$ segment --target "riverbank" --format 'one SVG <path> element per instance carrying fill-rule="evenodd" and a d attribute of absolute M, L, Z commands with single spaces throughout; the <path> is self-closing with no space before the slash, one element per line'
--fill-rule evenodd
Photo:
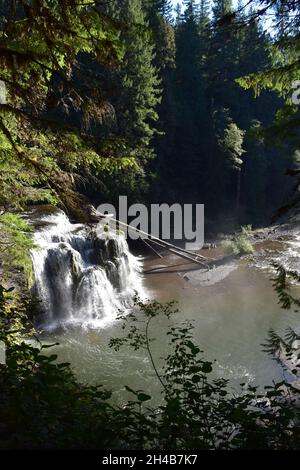
<path fill-rule="evenodd" d="M 193 263 L 177 262 L 177 259 L 167 253 L 158 263 L 152 262 L 144 271 L 144 275 L 163 274 L 169 274 L 176 273 L 188 285 L 195 287 L 207 287 L 212 286 L 221 282 L 242 264 L 248 264 L 251 266 L 266 267 L 271 266 L 273 261 L 277 261 L 281 253 L 289 252 L 289 244 L 297 241 L 300 234 L 300 217 L 293 216 L 290 220 L 279 224 L 254 230 L 249 240 L 253 247 L 254 251 L 252 254 L 226 254 L 223 246 L 224 242 L 231 234 L 219 234 L 213 243 L 204 245 L 206 247 L 198 252 L 207 259 L 208 269 L 201 269 Z"/>

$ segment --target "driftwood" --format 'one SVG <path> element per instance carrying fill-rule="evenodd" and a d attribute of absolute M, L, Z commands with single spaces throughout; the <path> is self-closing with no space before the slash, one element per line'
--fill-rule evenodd
<path fill-rule="evenodd" d="M 209 270 L 208 261 L 213 261 L 213 259 L 205 257 L 196 253 L 183 249 L 150 234 L 115 219 L 109 215 L 104 218 L 102 214 L 96 212 L 95 214 L 98 221 L 107 219 L 107 224 L 111 221 L 118 225 L 141 235 L 141 239 L 149 243 L 151 242 L 163 248 L 176 255 L 189 261 L 197 264 Z"/>
<path fill-rule="evenodd" d="M 164 258 L 163 257 L 158 251 L 154 249 L 155 248 L 150 245 L 152 244 L 149 244 L 144 238 L 143 240 L 144 244 L 151 250 L 160 258 Z"/>

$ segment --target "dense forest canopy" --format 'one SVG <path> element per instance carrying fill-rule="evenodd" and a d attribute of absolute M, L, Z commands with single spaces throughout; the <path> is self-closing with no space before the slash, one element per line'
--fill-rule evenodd
<path fill-rule="evenodd" d="M 122 3 L 112 0 L 108 3 L 90 2 L 1 1 L 1 80 L 5 84 L 6 98 L 1 104 L 1 152 L 2 178 L 8 181 L 1 193 L 1 204 L 5 210 L 18 209 L 35 200 L 62 203 L 73 216 L 84 217 L 78 208 L 85 204 L 78 192 L 85 193 L 95 202 L 116 198 L 120 194 L 126 194 L 133 199 L 206 203 L 207 218 L 234 217 L 239 222 L 263 223 L 268 221 L 273 211 L 287 200 L 291 186 L 283 171 L 297 166 L 296 142 L 280 145 L 259 130 L 272 125 L 275 116 L 281 120 L 287 118 L 287 111 L 277 93 L 288 95 L 290 82 L 280 74 L 284 72 L 283 67 L 274 70 L 274 63 L 287 54 L 291 61 L 297 53 L 290 40 L 297 27 L 296 16 L 290 22 L 284 16 L 285 2 L 272 9 L 278 20 L 270 35 L 261 19 L 271 5 L 265 2 L 255 12 L 227 0 L 207 1 L 184 1 L 184 8 L 173 15 L 171 1 L 126 0 Z M 255 99 L 253 92 L 243 90 L 237 80 L 246 76 L 241 83 L 247 88 L 254 87 L 259 97 Z M 13 181 L 9 170 L 11 160 L 16 162 Z M 283 65 L 289 74 L 291 66 Z M 8 196 L 13 188 L 14 198 Z"/>
<path fill-rule="evenodd" d="M 293 182 L 285 173 L 297 176 L 299 161 L 297 128 L 299 108 L 291 103 L 292 81 L 297 78 L 298 64 L 298 8 L 295 3 L 258 1 L 245 5 L 227 0 L 186 0 L 174 11 L 169 0 L 80 1 L 2 0 L 0 4 L 0 76 L 2 96 L 0 107 L 1 222 L 5 235 L 6 248 L 4 258 L 18 258 L 17 263 L 29 267 L 15 245 L 28 249 L 26 238 L 14 236 L 23 222 L 18 219 L 18 214 L 35 202 L 60 205 L 74 220 L 92 221 L 91 203 L 116 202 L 120 195 L 127 195 L 131 202 L 204 203 L 209 230 L 229 230 L 246 223 L 267 224 L 280 206 L 291 205 Z"/>

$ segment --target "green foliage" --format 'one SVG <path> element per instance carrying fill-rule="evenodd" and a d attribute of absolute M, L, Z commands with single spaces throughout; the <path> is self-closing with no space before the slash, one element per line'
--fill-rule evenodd
<path fill-rule="evenodd" d="M 263 346 L 265 351 L 273 357 L 289 375 L 293 377 L 294 381 L 290 380 L 288 384 L 283 384 L 286 389 L 286 393 L 291 397 L 291 407 L 294 414 L 294 419 L 298 419 L 296 415 L 298 409 L 299 383 L 299 378 L 300 374 L 299 367 L 299 344 L 300 336 L 295 330 L 290 327 L 286 329 L 285 334 L 281 335 L 272 329 L 270 331 L 267 340 Z M 273 280 L 273 285 L 278 296 L 278 301 L 281 307 L 286 310 L 294 309 L 295 313 L 299 313 L 300 300 L 297 291 L 299 287 L 300 277 L 298 272 L 290 270 L 279 264 L 275 263 L 273 265 L 276 274 Z M 292 436 L 296 441 L 299 436 L 298 430 L 292 430 Z"/>
<path fill-rule="evenodd" d="M 295 284 L 300 284 L 300 276 L 298 272 L 285 269 L 283 266 L 277 263 L 275 263 L 272 265 L 276 272 L 276 276 L 273 280 L 273 285 L 276 292 L 278 296 L 279 302 L 282 308 L 288 310 L 294 307 L 300 307 L 300 300 L 294 297 L 291 292 L 291 281 Z"/>
<path fill-rule="evenodd" d="M 175 57 L 173 69 L 165 66 L 169 52 L 163 48 L 158 52 L 160 72 L 163 88 L 163 103 L 158 107 L 160 135 L 155 137 L 155 146 L 158 157 L 153 163 L 153 168 L 157 175 L 151 196 L 154 200 L 201 201 L 205 204 L 207 216 L 218 224 L 219 220 L 227 218 L 239 224 L 259 222 L 268 223 L 273 212 L 283 202 L 292 186 L 283 173 L 292 161 L 289 147 L 277 150 L 274 139 L 255 138 L 252 132 L 253 121 L 260 122 L 262 127 L 269 125 L 282 104 L 274 93 L 264 93 L 255 100 L 251 94 L 241 89 L 235 80 L 242 75 L 258 72 L 270 66 L 271 60 L 268 55 L 271 39 L 255 19 L 251 23 L 247 23 L 247 16 L 242 8 L 237 9 L 231 1 L 215 1 L 212 15 L 210 5 L 205 1 L 187 1 L 184 13 L 179 15 L 172 29 L 175 35 Z M 158 45 L 165 44 L 151 15 L 151 25 Z M 225 221 L 225 231 L 229 227 Z M 259 156 L 256 150 L 259 145 Z M 258 205 L 257 200 L 264 202 Z"/>
<path fill-rule="evenodd" d="M 187 1 L 186 11 L 174 24 L 168 0 L 113 0 L 103 5 L 91 0 L 84 5 L 73 0 L 48 3 L 17 0 L 1 6 L 0 41 L 0 79 L 6 84 L 6 101 L 0 104 L 0 173 L 8 182 L 0 192 L 0 202 L 8 211 L 22 208 L 29 202 L 47 202 L 64 205 L 74 217 L 88 212 L 86 200 L 76 194 L 78 190 L 98 199 L 115 201 L 120 193 L 127 194 L 133 199 L 141 201 L 152 182 L 150 199 L 203 201 L 206 205 L 209 217 L 234 211 L 241 224 L 251 221 L 255 196 L 249 197 L 249 187 L 254 187 L 265 200 L 256 211 L 258 220 L 264 219 L 282 200 L 290 187 L 284 181 L 283 170 L 291 162 L 289 148 L 279 154 L 262 141 L 259 164 L 251 143 L 242 143 L 243 131 L 249 131 L 254 118 L 264 125 L 271 120 L 280 105 L 273 95 L 263 94 L 256 102 L 235 83 L 236 78 L 268 67 L 271 62 L 267 52 L 271 41 L 254 20 L 249 25 L 241 13 L 236 13 L 231 1 L 216 1 L 212 15 L 207 1 Z M 289 120 L 290 108 L 277 114 L 277 128 Z M 225 109 L 227 121 L 220 126 Z M 243 150 L 248 158 L 241 164 Z M 244 171 L 235 173 L 242 166 Z"/>
<path fill-rule="evenodd" d="M 99 387 L 82 387 L 76 380 L 68 363 L 58 364 L 56 355 L 45 355 L 45 350 L 50 346 L 43 346 L 36 340 L 34 341 L 33 331 L 29 331 L 26 311 L 12 301 L 10 291 L 0 288 L 0 339 L 5 342 L 7 350 L 7 361 L 6 366 L 0 365 L 0 381 L 1 393 L 0 414 L 1 418 L 0 441 L 0 449 L 37 448 L 62 448 L 93 447 L 100 442 L 105 443 L 105 425 L 102 432 L 100 423 L 104 424 L 110 409 L 104 402 L 111 395 Z M 31 337 L 30 344 L 24 337 L 25 328 L 27 340 Z M 114 441 L 108 432 L 107 439 Z"/>
<path fill-rule="evenodd" d="M 31 237 L 31 233 L 32 227 L 21 217 L 15 214 L 9 213 L 0 214 L 0 229 L 1 239 L 0 243 L 1 249 L 1 253 L 0 257 L 2 269 L 9 269 L 13 268 L 22 269 L 29 284 L 32 280 L 32 265 L 30 257 L 30 250 L 35 246 Z"/>
<path fill-rule="evenodd" d="M 231 239 L 226 240 L 223 244 L 226 253 L 238 255 L 239 254 L 249 254 L 254 252 L 254 248 L 251 242 L 252 231 L 252 227 L 249 225 L 241 228 L 241 233 L 237 234 Z"/>
<path fill-rule="evenodd" d="M 269 56 L 269 61 L 268 65 L 251 74 L 245 74 L 236 81 L 246 90 L 253 90 L 256 97 L 259 96 L 266 90 L 274 92 L 282 99 L 281 106 L 277 111 L 272 124 L 265 129 L 265 136 L 280 143 L 289 143 L 291 147 L 290 154 L 299 148 L 299 110 L 297 105 L 292 102 L 292 96 L 297 87 L 299 76 L 299 49 L 300 43 L 299 26 L 300 22 L 299 9 L 299 1 L 293 2 L 286 0 L 273 2 L 269 1 L 264 2 L 264 8 L 252 11 L 250 15 L 250 21 L 255 21 L 256 18 L 264 17 L 271 14 L 273 21 L 272 27 L 273 35 L 273 40 L 269 44 L 268 50 Z M 277 212 L 277 216 L 296 206 L 300 202 L 297 194 L 294 199 L 287 205 Z M 295 186 L 297 188 L 299 184 L 299 177 Z M 291 160 L 290 166 L 293 171 L 293 163 Z"/>
<path fill-rule="evenodd" d="M 73 199 L 77 199 L 77 204 L 84 206 L 84 199 L 73 194 L 79 179 L 95 178 L 91 173 L 112 172 L 134 167 L 134 162 L 125 147 L 122 154 L 111 148 L 111 138 L 102 132 L 100 144 L 98 126 L 103 128 L 114 119 L 114 110 L 104 89 L 106 85 L 95 64 L 108 70 L 118 67 L 124 54 L 124 46 L 119 38 L 121 25 L 107 16 L 103 10 L 92 0 L 82 5 L 75 0 L 66 2 L 58 0 L 54 2 L 9 1 L 7 6 L 1 6 L 0 40 L 0 60 L 1 70 L 0 79 L 5 86 L 6 98 L 0 104 L 0 173 L 8 179 L 0 193 L 0 200 L 9 210 L 22 208 L 29 202 L 63 203 L 70 213 L 74 212 Z M 77 76 L 85 59 L 86 65 L 78 81 Z M 14 194 L 9 200 L 9 192 Z"/>
<path fill-rule="evenodd" d="M 173 303 L 162 305 L 155 301 L 146 303 L 137 302 L 138 310 L 123 318 L 125 334 L 120 338 L 112 339 L 111 344 L 117 351 L 123 346 L 128 346 L 137 350 L 142 349 L 147 353 L 162 390 L 163 405 L 155 409 L 148 405 L 144 412 L 148 422 L 142 421 L 143 427 L 138 429 L 143 431 L 136 440 L 132 435 L 133 443 L 142 448 L 219 449 L 250 448 L 297 448 L 298 420 L 299 412 L 294 389 L 288 384 L 283 382 L 271 387 L 266 387 L 263 394 L 258 393 L 256 387 L 250 387 L 246 390 L 242 390 L 236 395 L 232 395 L 225 379 L 214 380 L 213 363 L 204 359 L 202 350 L 193 342 L 193 327 L 191 323 L 172 324 L 166 333 L 169 343 L 166 347 L 166 354 L 161 365 L 155 364 L 153 343 L 155 339 L 151 337 L 151 323 L 157 321 L 157 315 L 162 315 L 170 319 L 176 310 Z M 150 396 L 126 387 L 134 396 L 137 404 L 142 410 L 142 403 L 150 401 Z M 287 391 L 291 394 L 287 399 Z"/>
<path fill-rule="evenodd" d="M 247 76 L 240 83 L 259 92 L 266 88 L 287 97 L 291 79 L 298 78 L 298 32 L 289 28 L 288 36 L 273 45 L 254 20 L 248 25 L 241 15 L 234 14 L 231 1 L 219 0 L 216 4 L 211 18 L 205 1 L 186 1 L 187 9 L 174 26 L 170 21 L 169 1 L 128 0 L 99 6 L 93 0 L 81 4 L 74 0 L 48 2 L 12 1 L 0 6 L 0 78 L 6 85 L 7 97 L 0 104 L 0 217 L 2 267 L 22 269 L 29 276 L 31 267 L 29 251 L 33 246 L 29 227 L 23 219 L 10 211 L 22 210 L 28 202 L 64 203 L 71 213 L 84 202 L 75 190 L 79 181 L 85 187 L 91 180 L 93 190 L 101 182 L 101 193 L 112 198 L 122 192 L 140 195 L 146 186 L 145 165 L 157 151 L 159 158 L 152 168 L 159 172 L 157 188 L 168 199 L 207 201 L 212 214 L 231 209 L 235 197 L 248 209 L 258 205 L 249 198 L 248 188 L 255 182 L 254 192 L 280 198 L 284 193 L 282 173 L 293 152 L 286 151 L 279 160 L 277 152 L 268 149 L 261 135 L 254 145 L 241 129 L 252 131 L 254 118 L 260 128 L 271 120 L 276 111 L 276 126 L 287 133 L 289 122 L 297 123 L 297 111 L 289 104 L 278 112 L 278 103 L 272 94 L 264 94 L 255 102 L 235 84 L 236 77 Z M 56 355 L 44 355 L 45 346 L 33 341 L 34 333 L 28 321 L 28 306 L 20 304 L 10 291 L 0 288 L 0 337 L 7 345 L 8 363 L 0 368 L 0 447 L 5 448 L 204 448 L 208 449 L 251 448 L 299 448 L 299 409 L 297 392 L 290 383 L 279 383 L 259 395 L 254 386 L 233 396 L 224 380 L 214 380 L 214 363 L 207 360 L 193 340 L 191 324 L 172 324 L 165 334 L 168 340 L 165 358 L 157 365 L 152 350 L 151 324 L 161 315 L 169 319 L 174 311 L 174 304 L 137 303 L 135 311 L 124 319 L 124 335 L 110 342 L 116 350 L 124 346 L 145 350 L 162 391 L 162 405 L 153 408 L 150 394 L 125 386 L 133 398 L 119 409 L 110 402 L 111 392 L 78 383 L 69 364 L 59 364 Z M 297 273 L 288 273 L 282 268 L 274 282 L 282 307 L 300 306 L 292 295 L 287 280 L 288 275 L 299 281 Z M 243 227 L 242 232 L 226 242 L 228 251 L 235 254 L 252 252 L 250 227 Z M 274 331 L 270 340 L 277 350 L 288 350 L 297 336 L 281 339 Z M 260 210 L 263 216 L 274 202 L 267 199 Z M 236 171 L 243 167 L 243 174 L 236 191 Z M 242 157 L 245 150 L 248 156 L 244 163 Z"/>
<path fill-rule="evenodd" d="M 193 340 L 193 326 L 189 323 L 177 324 L 172 320 L 166 334 L 168 340 L 165 359 L 158 364 L 154 361 L 151 325 L 161 316 L 171 319 L 176 309 L 174 303 L 162 305 L 157 302 L 143 303 L 137 300 L 135 311 L 123 318 L 123 336 L 112 340 L 110 345 L 117 351 L 124 346 L 144 350 L 149 358 L 162 393 L 161 405 L 153 408 L 150 395 L 142 390 L 134 390 L 128 385 L 124 388 L 132 395 L 131 399 L 120 407 L 113 405 L 110 400 L 112 393 L 99 386 L 89 386 L 78 383 L 69 364 L 59 362 L 57 356 L 46 351 L 54 345 L 42 345 L 35 336 L 35 332 L 28 322 L 28 305 L 20 304 L 12 292 L 0 287 L 0 340 L 5 342 L 7 350 L 7 363 L 0 366 L 1 401 L 0 406 L 0 449 L 7 449 L 129 449 L 244 449 L 290 449 L 299 447 L 299 405 L 296 400 L 298 392 L 289 384 L 284 382 L 265 388 L 265 393 L 258 393 L 256 387 L 243 388 L 237 393 L 232 394 L 226 380 L 214 378 L 214 364 L 204 358 L 203 353 Z"/>
<path fill-rule="evenodd" d="M 131 193 L 139 195 L 146 186 L 146 177 L 144 169 L 154 156 L 152 141 L 156 132 L 155 128 L 158 117 L 156 108 L 160 101 L 161 92 L 157 69 L 155 65 L 155 49 L 151 32 L 146 19 L 146 8 L 142 0 L 126 0 L 122 2 L 112 0 L 107 7 L 108 14 L 114 19 L 126 22 L 126 27 L 121 33 L 121 38 L 125 45 L 125 53 L 120 67 L 111 77 L 112 81 L 118 92 L 114 98 L 113 103 L 117 117 L 117 126 L 111 129 L 112 133 L 120 139 L 120 147 L 113 139 L 112 144 L 112 154 L 116 157 L 124 157 L 132 163 L 123 171 L 119 171 L 118 180 L 118 189 L 119 193 L 131 195 Z M 109 177 L 108 186 L 116 184 Z M 114 186 L 111 191 L 114 197 Z"/>
<path fill-rule="evenodd" d="M 226 128 L 224 132 L 224 138 L 222 143 L 225 150 L 228 154 L 232 167 L 237 170 L 240 171 L 243 164 L 243 160 L 241 158 L 245 151 L 243 148 L 243 144 L 245 132 L 238 128 L 237 124 L 230 122 Z"/>
<path fill-rule="evenodd" d="M 0 319 L 0 340 L 5 342 L 6 345 L 14 344 L 22 341 L 22 336 L 26 329 L 30 335 L 31 329 L 28 320 L 27 309 L 25 303 L 20 303 L 18 297 L 13 292 L 14 288 L 7 289 L 0 285 L 0 310 L 1 314 Z"/>
<path fill-rule="evenodd" d="M 22 132 L 18 128 L 15 116 L 11 115 L 3 120 L 6 124 L 9 120 L 10 127 L 14 132 L 19 134 L 19 138 L 23 140 L 28 160 L 16 159 L 15 152 L 13 145 L 5 134 L 0 129 L 0 180 L 1 184 L 0 197 L 0 206 L 6 210 L 22 210 L 28 202 L 44 202 L 56 204 L 57 200 L 53 191 L 47 184 L 47 176 L 43 173 L 36 171 L 35 166 L 40 164 L 41 159 L 44 163 L 45 168 L 49 171 L 53 170 L 53 165 L 49 157 L 50 150 L 49 139 L 36 133 L 32 133 L 32 139 L 29 141 L 26 129 Z M 18 150 L 21 151 L 21 146 L 18 144 Z"/>

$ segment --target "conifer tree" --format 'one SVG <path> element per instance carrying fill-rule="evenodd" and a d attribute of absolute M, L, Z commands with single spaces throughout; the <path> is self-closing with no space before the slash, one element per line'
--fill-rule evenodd
<path fill-rule="evenodd" d="M 175 76 L 177 103 L 177 130 L 175 140 L 175 145 L 176 153 L 173 157 L 174 166 L 177 170 L 173 180 L 173 184 L 176 189 L 179 198 L 187 197 L 191 199 L 197 197 L 202 185 L 200 180 L 194 182 L 196 184 L 189 184 L 188 187 L 184 187 L 184 180 L 189 181 L 191 174 L 199 176 L 199 168 L 202 175 L 202 169 L 199 163 L 199 159 L 202 136 L 201 135 L 202 108 L 201 93 L 200 48 L 200 37 L 198 23 L 198 4 L 193 0 L 185 2 L 185 9 L 181 20 L 176 26 L 176 72 Z M 180 171 L 182 178 L 177 178 Z"/>
<path fill-rule="evenodd" d="M 147 18 L 151 29 L 155 47 L 155 56 L 154 63 L 158 72 L 162 91 L 162 98 L 157 107 L 157 112 L 159 117 L 157 125 L 158 132 L 154 139 L 154 145 L 156 156 L 151 168 L 157 176 L 154 182 L 151 194 L 151 198 L 157 201 L 166 197 L 166 192 L 163 189 L 164 185 L 163 181 L 167 176 L 170 167 L 169 161 L 172 157 L 174 141 L 175 129 L 176 102 L 174 86 L 175 60 L 176 53 L 175 34 L 171 16 L 166 15 L 168 2 L 157 0 L 159 1 L 146 1 Z"/>
<path fill-rule="evenodd" d="M 210 22 L 209 14 L 210 12 L 209 0 L 200 0 L 199 7 L 199 23 L 200 33 L 204 35 L 206 31 L 209 26 Z"/>
<path fill-rule="evenodd" d="M 156 108 L 160 100 L 160 82 L 155 64 L 155 51 L 153 39 L 146 18 L 145 6 L 142 0 L 125 0 L 121 3 L 116 0 L 112 0 L 108 6 L 108 12 L 115 19 L 126 22 L 126 27 L 121 36 L 125 46 L 125 54 L 119 71 L 112 78 L 117 90 L 117 95 L 113 102 L 117 115 L 117 126 L 115 133 L 124 141 L 124 150 L 120 147 L 119 152 L 134 158 L 134 165 L 131 172 L 129 168 L 124 173 L 117 176 L 118 186 L 117 191 L 125 191 L 129 193 L 143 188 L 144 166 L 155 154 L 151 143 L 155 132 L 155 124 L 158 118 Z M 117 188 L 114 181 L 111 191 Z"/>
<path fill-rule="evenodd" d="M 243 163 L 242 157 L 245 152 L 243 145 L 245 132 L 238 128 L 238 126 L 233 122 L 229 122 L 224 132 L 224 137 L 223 142 L 224 149 L 229 159 L 229 163 L 230 167 L 237 173 L 237 179 L 236 202 L 236 212 L 238 216 L 239 211 L 241 191 L 241 174 Z"/>
<path fill-rule="evenodd" d="M 173 9 L 172 2 L 169 0 L 152 0 L 151 2 L 156 11 L 169 22 L 171 23 L 173 19 Z"/>

